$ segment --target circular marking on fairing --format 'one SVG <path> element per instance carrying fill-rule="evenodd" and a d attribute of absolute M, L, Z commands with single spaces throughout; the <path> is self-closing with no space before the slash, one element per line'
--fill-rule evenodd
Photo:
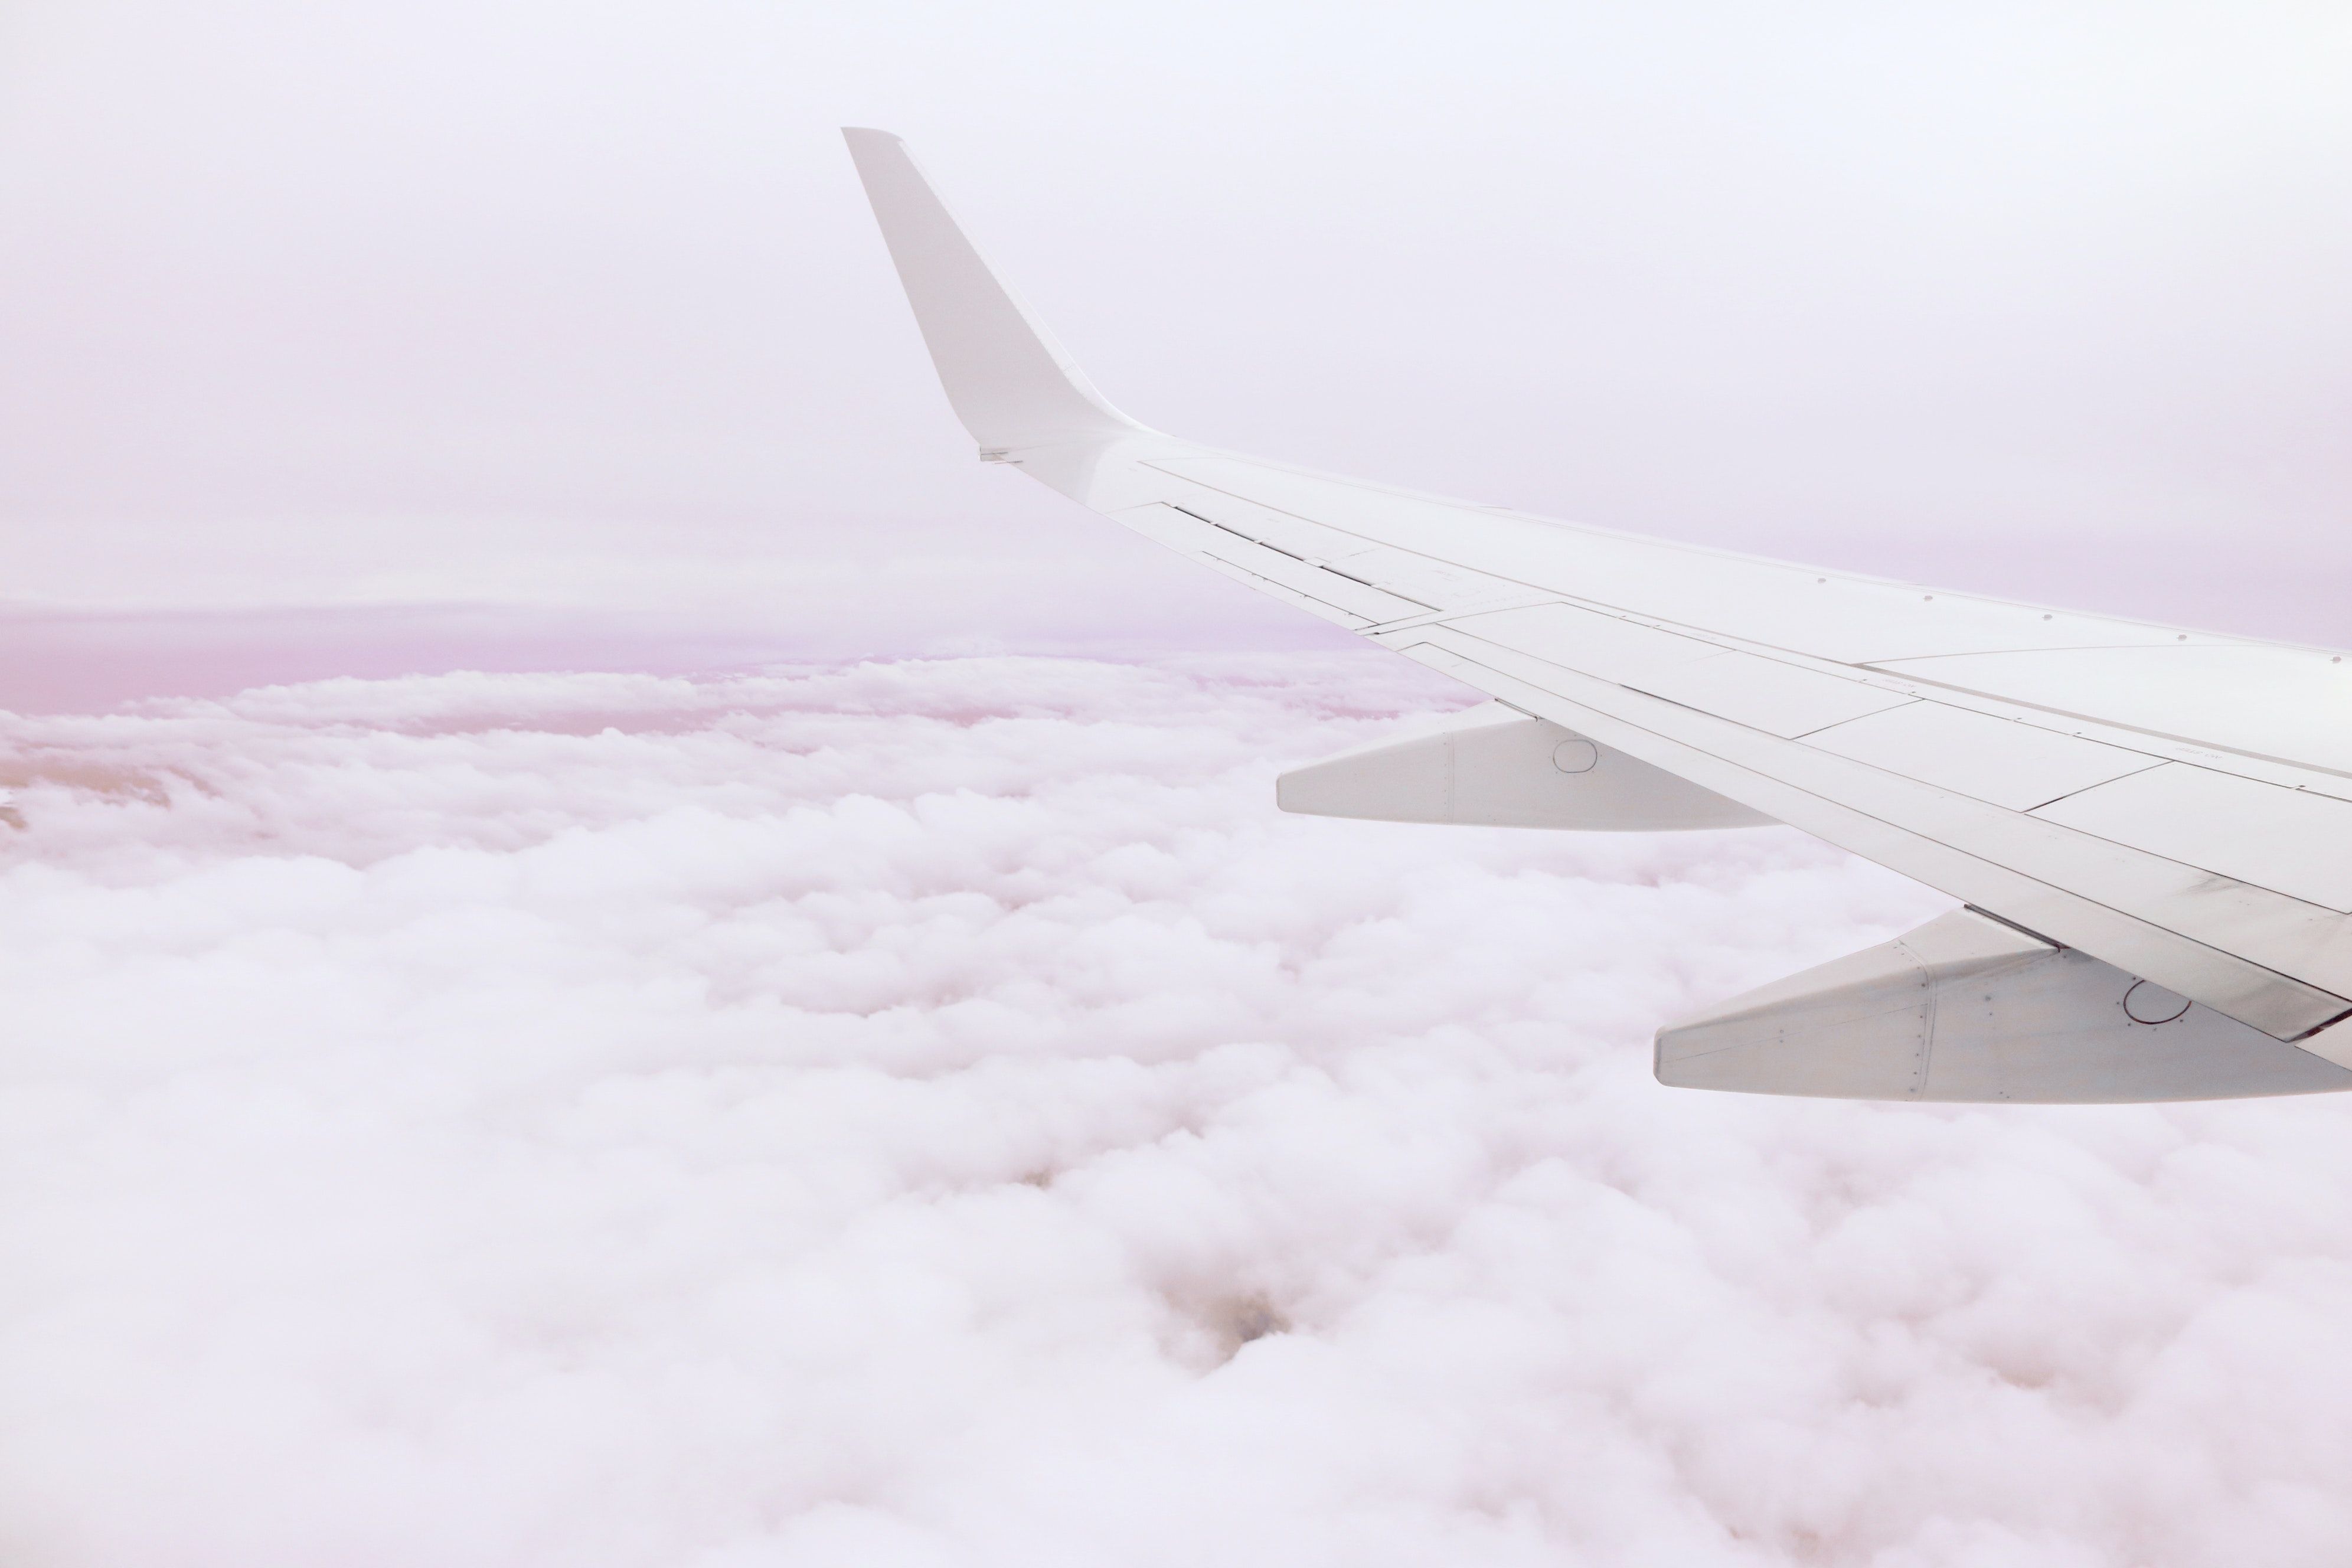
<path fill-rule="evenodd" d="M 1580 773 L 1590 771 L 1597 765 L 1599 752 L 1593 742 L 1581 738 L 1572 738 L 1560 742 L 1555 749 L 1551 758 L 1555 767 L 1564 773 Z"/>
<path fill-rule="evenodd" d="M 2174 1021 L 2186 1014 L 2191 1005 L 2189 1000 L 2145 980 L 2137 980 L 2127 991 L 2123 1000 L 2124 1010 L 2134 1022 L 2146 1025 L 2159 1025 Z"/>

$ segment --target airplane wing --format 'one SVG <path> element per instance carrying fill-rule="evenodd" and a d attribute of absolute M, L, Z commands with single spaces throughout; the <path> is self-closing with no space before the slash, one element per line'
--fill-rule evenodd
<path fill-rule="evenodd" d="M 1002 461 L 1202 564 L 1464 681 L 1498 700 L 1444 728 L 1285 776 L 1284 806 L 1343 816 L 1625 829 L 1783 822 L 1948 893 L 1967 907 L 1902 939 L 1740 997 L 1660 1031 L 1655 1070 L 1668 1084 L 1865 1098 L 2085 1101 L 2222 1097 L 2352 1088 L 2352 677 L 2339 654 L 1958 594 L 1573 525 L 1200 447 L 1145 428 L 1114 410 L 986 264 L 894 135 L 851 129 L 849 145 L 950 401 L 987 460 Z"/>

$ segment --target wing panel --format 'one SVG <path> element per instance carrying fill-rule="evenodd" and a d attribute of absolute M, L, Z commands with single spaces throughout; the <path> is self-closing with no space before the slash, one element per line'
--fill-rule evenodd
<path fill-rule="evenodd" d="M 2296 1038 L 2352 1009 L 2352 921 L 2309 904 L 1906 779 L 1438 627 L 1402 633 L 1391 646 L 1420 638 L 1408 653 L 1495 695 L 1985 909 L 1992 909 L 2060 942 L 2082 948 L 2281 1038 Z"/>
<path fill-rule="evenodd" d="M 1807 737 L 1809 744 L 1841 756 L 2015 810 L 2028 810 L 2126 774 L 2157 766 L 2161 759 L 2016 721 L 1930 701 L 1919 701 L 1829 728 Z"/>
<path fill-rule="evenodd" d="M 1520 585 L 1365 538 L 1345 530 L 1289 514 L 1181 479 L 1161 476 L 1160 488 L 1176 492 L 1170 502 L 1193 516 L 1317 564 L 1328 565 L 1433 610 L 1456 611 L 1500 598 L 1525 595 Z"/>
<path fill-rule="evenodd" d="M 1213 492 L 1184 496 L 1173 504 L 1218 526 L 1307 560 L 1339 561 L 1377 551 L 1381 548 L 1341 530 L 1290 516 Z"/>
<path fill-rule="evenodd" d="M 2181 859 L 1954 792 L 1930 780 L 1898 774 L 1781 734 L 1792 725 L 1751 721 L 1715 692 L 1704 695 L 1713 709 L 1681 700 L 1669 687 L 1727 651 L 1717 643 L 1558 603 L 1472 616 L 1391 636 L 1453 650 L 1530 693 L 1578 702 L 1574 710 L 1548 711 L 1481 678 L 1471 683 L 1791 824 L 2149 978 L 2284 1039 L 2326 1024 L 2352 1005 L 2352 928 L 2336 910 Z M 1679 762 L 1653 752 L 1710 725 L 1713 761 L 1734 766 L 1728 784 L 1685 751 Z M 1889 712 L 1910 695 L 1787 665 L 1790 673 L 1850 686 Z M 1633 714 L 1639 729 L 1631 740 L 1586 728 L 1579 716 Z M 1777 662 L 1741 655 L 1752 666 Z"/>
<path fill-rule="evenodd" d="M 1208 489 L 1402 549 L 1424 552 L 1486 574 L 1594 604 L 1838 662 L 1868 664 L 1919 657 L 2021 649 L 2170 644 L 2174 630 L 2113 618 L 1947 593 L 1845 574 L 1832 574 L 1748 556 L 1463 504 L 1225 455 L 1153 455 L 1149 467 Z"/>
<path fill-rule="evenodd" d="M 1658 696 L 1786 738 L 1799 737 L 1822 728 L 1914 702 L 1909 696 L 1826 673 L 1738 652 L 1724 652 L 1626 684 Z"/>
<path fill-rule="evenodd" d="M 2098 837 L 2339 911 L 2352 911 L 2352 802 L 2176 763 L 2168 763 L 2059 800 L 2032 814 Z"/>
<path fill-rule="evenodd" d="M 1911 701 L 1911 696 L 1843 677 L 1726 648 L 1721 645 L 1569 605 L 1550 604 L 1465 616 L 1445 623 L 1454 629 L 1537 656 L 1551 662 L 1789 738 Z"/>
<path fill-rule="evenodd" d="M 1204 553 L 1321 602 L 1344 609 L 1370 625 L 1408 618 L 1424 614 L 1427 607 L 1339 574 L 1236 538 L 1209 545 Z"/>
<path fill-rule="evenodd" d="M 2352 774 L 2352 666 L 2323 651 L 2176 634 L 2168 646 L 2048 650 L 1879 661 L 1889 671 L 1996 699 L 2276 760 Z M 2352 782 L 2339 778 L 2333 787 L 2346 789 Z"/>
<path fill-rule="evenodd" d="M 1445 624 L 1459 631 L 1535 655 L 1546 661 L 1622 684 L 1661 679 L 1667 670 L 1719 654 L 1723 646 L 1608 615 L 1557 602 L 1455 617 Z"/>
<path fill-rule="evenodd" d="M 1376 624 L 1373 616 L 1307 593 L 1269 574 L 1273 567 L 1298 564 L 1166 505 L 1154 505 L 1129 509 L 1112 515 L 1133 530 L 1229 577 L 1351 630 L 1361 631 Z M 1355 587 L 1335 578 L 1335 584 Z"/>

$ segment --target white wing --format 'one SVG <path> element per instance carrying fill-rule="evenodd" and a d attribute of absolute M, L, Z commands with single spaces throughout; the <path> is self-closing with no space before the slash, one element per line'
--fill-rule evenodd
<path fill-rule="evenodd" d="M 1947 892 L 1972 908 L 1886 946 L 1778 984 L 1661 1032 L 1658 1075 L 1668 1082 L 1792 1092 L 1940 1099 L 2138 1100 L 2352 1088 L 2352 672 L 2332 653 L 1955 594 L 1561 523 L 1205 448 L 1150 431 L 1114 411 L 989 269 L 893 135 L 851 130 L 849 143 L 952 404 L 982 450 L 1181 553 L 1482 689 L 1513 710 L 1286 779 L 1285 805 L 1349 815 L 1618 826 L 1785 822 Z"/>

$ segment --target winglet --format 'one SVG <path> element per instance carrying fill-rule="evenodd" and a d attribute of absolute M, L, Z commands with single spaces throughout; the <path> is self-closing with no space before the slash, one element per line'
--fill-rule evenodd
<path fill-rule="evenodd" d="M 1143 428 L 1111 407 L 1052 336 L 995 274 L 962 231 L 897 136 L 878 130 L 845 128 L 844 134 L 953 410 L 988 458 L 1013 449 L 1139 433 Z"/>

